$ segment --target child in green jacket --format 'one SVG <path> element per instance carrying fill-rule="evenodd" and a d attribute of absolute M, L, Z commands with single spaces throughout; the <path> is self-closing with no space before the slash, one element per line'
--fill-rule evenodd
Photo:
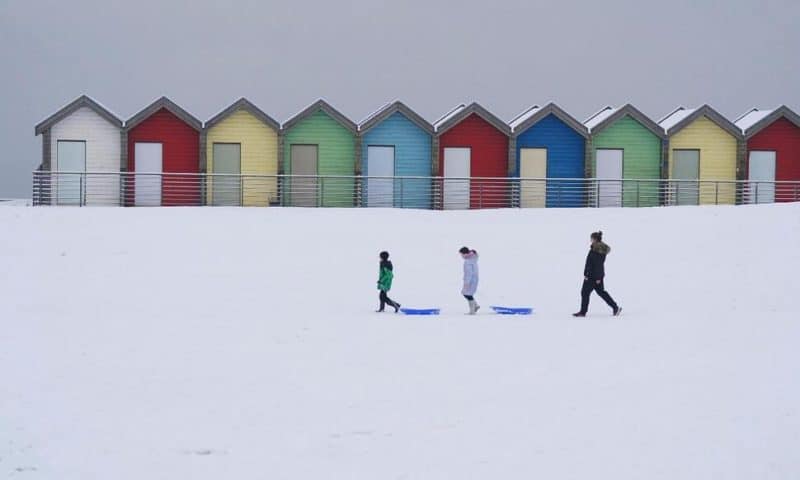
<path fill-rule="evenodd" d="M 399 310 L 401 305 L 388 297 L 387 292 L 391 289 L 393 278 L 393 266 L 389 258 L 389 253 L 383 250 L 379 255 L 381 260 L 379 266 L 379 280 L 378 278 L 377 286 L 380 292 L 379 297 L 380 304 L 378 312 L 383 312 L 386 304 L 394 308 L 396 314 Z"/>

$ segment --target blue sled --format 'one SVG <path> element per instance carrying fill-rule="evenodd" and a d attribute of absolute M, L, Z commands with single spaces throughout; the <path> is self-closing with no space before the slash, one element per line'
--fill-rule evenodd
<path fill-rule="evenodd" d="M 423 309 L 401 308 L 400 311 L 406 315 L 439 315 L 440 309 L 437 308 Z"/>
<path fill-rule="evenodd" d="M 527 307 L 512 307 L 494 306 L 490 306 L 496 313 L 504 315 L 531 315 L 533 312 L 533 308 Z"/>

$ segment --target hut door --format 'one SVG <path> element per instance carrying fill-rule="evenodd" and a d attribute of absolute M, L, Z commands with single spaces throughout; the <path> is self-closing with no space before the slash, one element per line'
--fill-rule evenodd
<path fill-rule="evenodd" d="M 212 205 L 219 206 L 238 206 L 242 204 L 241 199 L 241 145 L 228 143 L 214 143 L 212 152 L 213 156 L 212 162 L 214 175 L 212 181 Z"/>
<path fill-rule="evenodd" d="M 547 149 L 543 148 L 521 148 L 520 153 L 520 206 L 523 208 L 540 208 L 545 207 L 546 201 L 546 185 L 544 181 L 547 175 Z"/>
<path fill-rule="evenodd" d="M 749 155 L 749 172 L 748 177 L 750 181 L 749 186 L 749 203 L 773 203 L 775 200 L 775 192 L 776 152 L 772 151 L 751 151 Z"/>
<path fill-rule="evenodd" d="M 85 189 L 85 181 L 84 174 L 86 170 L 86 145 L 85 141 L 63 141 L 59 140 L 57 143 L 57 157 L 56 170 L 58 171 L 56 185 L 56 194 L 57 204 L 62 205 L 80 205 Z"/>
<path fill-rule="evenodd" d="M 291 159 L 290 169 L 290 174 L 294 176 L 297 175 L 309 176 L 302 178 L 291 178 L 289 191 L 290 197 L 290 205 L 297 207 L 314 207 L 318 206 L 319 193 L 318 186 L 318 149 L 318 145 L 291 145 L 290 155 Z"/>
<path fill-rule="evenodd" d="M 395 148 L 391 146 L 368 146 L 367 172 L 369 177 L 394 177 L 395 173 Z M 394 180 L 381 178 L 368 178 L 367 183 L 367 206 L 372 207 L 392 207 L 394 203 Z"/>
<path fill-rule="evenodd" d="M 135 206 L 160 206 L 162 197 L 162 143 L 136 143 L 134 153 L 134 167 L 136 172 L 134 185 L 135 191 Z"/>
<path fill-rule="evenodd" d="M 598 181 L 597 190 L 597 205 L 600 207 L 617 207 L 622 206 L 622 193 L 623 161 L 624 151 L 621 149 L 598 149 L 596 157 L 596 177 Z"/>
<path fill-rule="evenodd" d="M 678 205 L 699 205 L 699 185 L 697 181 L 699 178 L 699 172 L 700 150 L 683 150 L 677 149 L 673 151 L 673 159 L 674 163 L 672 176 L 675 181 L 673 188 Z"/>
<path fill-rule="evenodd" d="M 444 148 L 444 180 L 443 191 L 444 209 L 468 209 L 470 206 L 470 179 L 471 173 L 471 148 Z"/>

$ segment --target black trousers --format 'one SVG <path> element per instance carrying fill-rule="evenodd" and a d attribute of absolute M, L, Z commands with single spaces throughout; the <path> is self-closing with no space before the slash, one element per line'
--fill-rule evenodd
<path fill-rule="evenodd" d="M 597 293 L 612 309 L 617 310 L 618 306 L 609 293 L 605 290 L 603 280 L 598 283 L 592 279 L 584 280 L 581 292 L 581 306 L 580 313 L 586 314 L 588 309 L 591 292 L 596 291 Z"/>
<path fill-rule="evenodd" d="M 382 311 L 384 310 L 386 304 L 394 308 L 398 308 L 398 304 L 389 298 L 386 291 L 380 290 L 379 298 L 380 304 L 379 310 Z"/>

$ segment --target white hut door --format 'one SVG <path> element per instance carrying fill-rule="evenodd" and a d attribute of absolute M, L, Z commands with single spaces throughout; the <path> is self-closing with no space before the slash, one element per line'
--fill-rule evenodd
<path fill-rule="evenodd" d="M 161 206 L 162 184 L 162 143 L 136 143 L 134 151 L 134 167 L 136 172 L 134 185 L 135 191 L 135 206 Z"/>
<path fill-rule="evenodd" d="M 62 205 L 80 205 L 85 191 L 86 149 L 86 141 L 63 141 L 59 140 L 57 143 L 57 160 L 56 171 L 57 169 L 56 194 L 57 204 Z"/>
<path fill-rule="evenodd" d="M 468 209 L 470 206 L 470 189 L 471 163 L 471 148 L 444 148 L 444 174 L 443 197 L 444 209 Z"/>
<path fill-rule="evenodd" d="M 751 151 L 749 155 L 749 187 L 750 191 L 749 200 L 750 203 L 773 203 L 775 200 L 775 192 L 776 152 L 772 151 Z"/>
<path fill-rule="evenodd" d="M 367 159 L 367 171 L 368 177 L 394 177 L 395 173 L 395 148 L 392 146 L 368 146 Z M 393 207 L 394 201 L 394 180 L 387 178 L 368 178 L 367 183 L 367 206 L 372 207 Z"/>
<path fill-rule="evenodd" d="M 618 207 L 622 205 L 622 191 L 623 161 L 624 151 L 621 149 L 598 149 L 596 156 L 596 177 L 598 181 L 597 194 L 598 196 L 597 203 L 599 207 Z"/>
<path fill-rule="evenodd" d="M 520 153 L 520 204 L 522 208 L 541 208 L 546 206 L 546 185 L 544 181 L 547 175 L 547 149 L 543 148 L 521 148 Z"/>

